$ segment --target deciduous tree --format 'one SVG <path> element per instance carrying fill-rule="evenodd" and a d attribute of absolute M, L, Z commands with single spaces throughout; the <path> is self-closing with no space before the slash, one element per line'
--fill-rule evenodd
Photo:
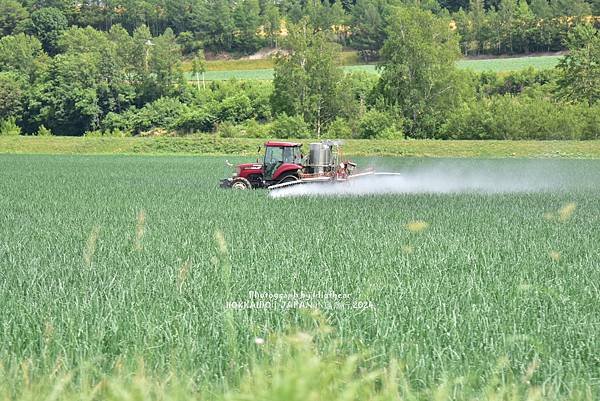
<path fill-rule="evenodd" d="M 307 19 L 303 19 L 300 24 L 290 27 L 286 46 L 289 54 L 282 54 L 275 60 L 274 91 L 272 97 L 272 106 L 275 114 L 302 115 L 319 135 L 327 124 L 334 119 L 339 109 L 338 86 L 341 81 L 343 72 L 338 68 L 340 46 L 330 41 L 327 31 L 316 30 L 309 24 Z"/>
<path fill-rule="evenodd" d="M 399 110 L 406 120 L 406 131 L 413 136 L 424 136 L 435 129 L 449 112 L 467 96 L 473 93 L 463 74 L 457 70 L 455 63 L 460 55 L 457 34 L 451 30 L 447 20 L 434 16 L 431 12 L 422 10 L 416 7 L 403 7 L 395 10 L 390 19 L 388 30 L 388 37 L 382 50 L 383 60 L 380 65 L 381 76 L 378 85 L 378 91 L 388 107 Z"/>
<path fill-rule="evenodd" d="M 565 99 L 573 101 L 584 101 L 591 105 L 600 99 L 600 32 L 589 25 L 580 25 L 571 33 L 567 36 L 567 43 L 570 53 L 562 58 L 557 68 L 560 70 L 561 76 L 559 80 L 559 96 Z"/>

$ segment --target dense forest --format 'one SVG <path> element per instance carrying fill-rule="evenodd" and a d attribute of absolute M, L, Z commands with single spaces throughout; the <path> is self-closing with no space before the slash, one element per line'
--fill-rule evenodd
<path fill-rule="evenodd" d="M 344 46 L 360 50 L 365 58 L 376 57 L 387 36 L 387 26 L 394 7 L 411 4 L 413 0 L 344 0 L 331 2 L 318 0 L 297 1 L 293 0 L 91 0 L 0 0 L 0 36 L 22 33 L 38 36 L 48 54 L 55 54 L 58 34 L 69 26 L 90 27 L 107 32 L 117 24 L 132 34 L 136 28 L 146 25 L 154 37 L 171 28 L 185 53 L 192 53 L 201 47 L 214 52 L 251 53 L 265 46 L 275 46 L 287 30 L 287 23 L 297 24 L 303 18 L 309 18 L 313 26 L 320 29 L 334 29 L 336 41 Z M 590 16 L 600 15 L 600 0 L 474 0 L 426 0 L 413 3 L 442 17 L 452 19 L 451 25 L 461 34 L 461 47 L 465 53 L 513 53 L 558 50 L 564 48 L 563 40 L 567 31 L 582 20 L 598 22 Z"/>
<path fill-rule="evenodd" d="M 0 0 L 0 132 L 5 134 L 70 135 L 142 135 L 211 133 L 223 136 L 305 137 L 314 136 L 372 138 L 566 138 L 587 139 L 600 137 L 600 38 L 596 19 L 589 17 L 598 7 L 598 3 L 575 0 L 502 0 L 488 3 L 480 1 L 408 4 L 394 0 L 362 0 L 332 3 L 322 2 L 201 0 L 94 2 Z M 204 70 L 204 51 L 250 53 L 264 46 L 276 46 L 283 51 L 276 57 L 274 82 L 236 81 L 189 84 L 184 78 L 180 64 L 185 57 L 192 61 L 194 71 Z M 459 71 L 454 64 L 463 53 L 508 53 L 561 49 L 569 51 L 556 69 L 547 71 L 530 70 L 506 74 Z M 377 60 L 380 76 L 358 73 L 343 73 L 338 64 L 342 47 L 357 48 L 365 59 Z"/>

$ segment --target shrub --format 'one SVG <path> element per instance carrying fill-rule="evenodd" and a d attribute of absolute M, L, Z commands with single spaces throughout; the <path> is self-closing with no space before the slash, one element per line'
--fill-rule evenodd
<path fill-rule="evenodd" d="M 37 135 L 38 136 L 43 136 L 47 137 L 48 136 L 52 136 L 53 134 L 51 130 L 47 128 L 43 125 L 42 125 L 38 128 Z"/>
<path fill-rule="evenodd" d="M 116 130 L 126 132 L 131 132 L 133 129 L 133 123 L 132 119 L 137 110 L 134 106 L 126 111 L 120 114 L 119 113 L 109 112 L 101 122 L 101 130 L 107 132 L 111 132 Z"/>
<path fill-rule="evenodd" d="M 592 139 L 600 139 L 600 104 L 596 104 L 595 106 L 587 108 L 585 112 L 585 124 L 582 135 L 581 139 L 591 140 Z"/>
<path fill-rule="evenodd" d="M 278 116 L 273 122 L 270 133 L 272 137 L 280 138 L 284 139 L 289 138 L 307 138 L 311 137 L 308 125 L 304 120 L 302 116 L 289 116 L 284 113 Z"/>
<path fill-rule="evenodd" d="M 3 120 L 0 120 L 0 136 L 17 136 L 21 134 L 21 129 L 16 123 L 16 117 L 9 117 Z"/>
<path fill-rule="evenodd" d="M 465 103 L 451 115 L 439 134 L 438 138 L 465 139 L 529 139 L 544 140 L 567 139 L 590 139 L 596 137 L 600 129 L 600 120 L 597 116 L 599 112 L 583 104 L 574 104 L 557 102 L 550 99 L 505 95 L 496 96 L 477 102 Z"/>
<path fill-rule="evenodd" d="M 398 118 L 395 118 L 389 113 L 373 109 L 366 112 L 360 120 L 358 128 L 358 137 L 364 139 L 374 139 L 379 138 L 392 139 L 403 138 L 402 125 L 397 123 Z"/>
<path fill-rule="evenodd" d="M 132 131 L 137 134 L 149 131 L 154 128 L 171 129 L 175 126 L 180 117 L 188 111 L 188 107 L 175 98 L 164 97 L 146 105 L 131 115 L 132 121 Z"/>
<path fill-rule="evenodd" d="M 182 133 L 205 132 L 210 132 L 214 131 L 217 117 L 207 109 L 194 109 L 196 110 L 191 110 L 181 115 L 173 124 L 172 128 Z"/>
<path fill-rule="evenodd" d="M 225 138 L 231 138 L 238 137 L 240 136 L 240 132 L 239 128 L 232 123 L 227 121 L 222 123 L 218 126 L 217 131 L 218 136 Z"/>
<path fill-rule="evenodd" d="M 252 117 L 253 113 L 253 108 L 250 99 L 245 94 L 241 94 L 229 97 L 222 100 L 218 108 L 218 117 L 220 121 L 226 121 L 236 123 L 246 120 Z"/>
<path fill-rule="evenodd" d="M 352 136 L 352 130 L 347 120 L 337 117 L 328 127 L 326 133 L 327 137 L 334 139 L 338 139 L 351 138 Z"/>
<path fill-rule="evenodd" d="M 556 71 L 552 69 L 544 70 L 537 70 L 530 67 L 524 70 L 498 74 L 494 72 L 483 72 L 477 75 L 477 90 L 480 95 L 486 96 L 510 94 L 517 95 L 529 88 L 536 87 L 553 83 L 557 81 L 557 75 Z"/>
<path fill-rule="evenodd" d="M 269 138 L 271 134 L 271 124 L 262 124 L 254 120 L 247 120 L 242 124 L 238 125 L 239 131 L 239 135 L 244 137 L 255 138 Z"/>

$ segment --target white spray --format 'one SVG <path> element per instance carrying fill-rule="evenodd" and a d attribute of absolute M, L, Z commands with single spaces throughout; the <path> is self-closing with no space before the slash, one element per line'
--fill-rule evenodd
<path fill-rule="evenodd" d="M 406 170 L 402 173 L 375 175 L 367 176 L 341 183 L 319 183 L 301 184 L 274 190 L 270 193 L 271 197 L 276 198 L 307 196 L 360 196 L 384 194 L 415 194 L 430 193 L 441 194 L 464 193 L 483 193 L 490 194 L 513 193 L 522 193 L 559 190 L 564 187 L 565 182 L 560 176 L 559 171 L 555 171 L 549 166 L 532 162 L 522 162 L 517 165 L 504 165 L 500 163 L 488 163 L 483 161 L 467 165 L 439 162 L 425 166 Z"/>

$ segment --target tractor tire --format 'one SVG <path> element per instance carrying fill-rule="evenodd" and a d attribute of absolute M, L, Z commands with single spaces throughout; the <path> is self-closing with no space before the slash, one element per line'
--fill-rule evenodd
<path fill-rule="evenodd" d="M 299 181 L 299 179 L 297 176 L 293 175 L 288 175 L 279 180 L 277 184 L 287 183 L 292 182 Z"/>
<path fill-rule="evenodd" d="M 240 190 L 244 190 L 251 189 L 252 187 L 249 181 L 246 179 L 242 177 L 238 177 L 234 179 L 233 180 L 231 186 L 232 189 Z"/>

